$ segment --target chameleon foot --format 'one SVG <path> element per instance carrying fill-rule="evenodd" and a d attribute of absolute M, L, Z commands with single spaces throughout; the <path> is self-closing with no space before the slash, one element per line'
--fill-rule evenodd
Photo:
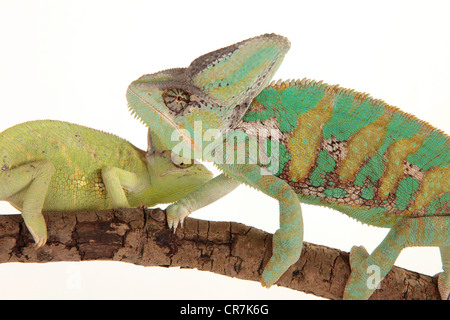
<path fill-rule="evenodd" d="M 273 254 L 266 266 L 263 272 L 261 282 L 262 286 L 268 288 L 272 286 L 286 271 L 290 266 L 297 262 L 301 254 L 302 248 L 302 242 L 301 237 L 296 237 L 285 239 L 283 240 L 279 229 L 273 236 Z"/>
<path fill-rule="evenodd" d="M 351 273 L 345 288 L 343 299 L 348 300 L 364 300 L 369 298 L 377 287 L 382 278 L 377 276 L 376 271 L 380 269 L 374 259 L 370 257 L 366 249 L 362 246 L 354 246 L 351 250 L 349 259 L 350 261 Z"/>
<path fill-rule="evenodd" d="M 44 246 L 47 241 L 47 232 L 45 223 L 43 218 L 42 217 L 42 221 L 30 225 L 30 222 L 26 223 L 27 227 L 33 238 L 35 242 L 35 246 L 38 248 Z"/>
<path fill-rule="evenodd" d="M 47 237 L 46 236 L 42 237 L 35 235 L 33 235 L 33 237 L 35 241 L 35 246 L 38 248 L 43 247 L 47 241 Z"/>
<path fill-rule="evenodd" d="M 181 204 L 177 203 L 175 203 L 167 207 L 166 211 L 167 215 L 167 222 L 170 229 L 173 229 L 174 234 L 175 233 L 179 223 L 181 227 L 183 227 L 183 223 L 185 218 L 186 217 L 190 214 L 189 210 L 185 209 L 187 208 Z"/>
<path fill-rule="evenodd" d="M 351 270 L 354 270 L 362 261 L 367 259 L 369 255 L 366 249 L 362 246 L 353 246 L 351 249 L 349 257 L 350 267 L 351 265 Z"/>

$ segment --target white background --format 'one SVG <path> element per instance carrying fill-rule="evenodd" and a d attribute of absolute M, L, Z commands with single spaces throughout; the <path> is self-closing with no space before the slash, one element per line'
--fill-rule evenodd
<path fill-rule="evenodd" d="M 141 148 L 146 148 L 146 128 L 130 116 L 126 105 L 125 92 L 129 83 L 143 74 L 174 67 L 184 67 L 200 55 L 244 39 L 269 32 L 277 33 L 289 37 L 292 46 L 275 78 L 288 79 L 306 77 L 366 92 L 449 132 L 450 82 L 450 2 L 446 1 L 254 1 L 70 1 L 15 1 L 1 0 L 0 5 L 0 131 L 24 121 L 43 119 L 64 120 L 117 134 Z M 200 271 L 141 267 L 123 263 L 83 262 L 84 263 L 0 264 L 0 299 L 19 298 L 45 298 L 202 299 L 308 299 L 314 296 L 282 288 L 265 289 L 255 282 L 243 281 Z M 349 251 L 352 245 L 365 245 L 370 253 L 381 241 L 388 230 L 366 226 L 337 212 L 323 208 L 303 205 L 305 241 L 316 243 Z M 233 193 L 193 215 L 202 219 L 236 221 L 274 232 L 278 225 L 278 206 L 275 201 L 249 188 L 240 187 Z M 432 275 L 442 270 L 437 248 L 404 249 L 397 262 L 402 267 Z M 5 202 L 0 202 L 1 213 L 17 212 Z"/>

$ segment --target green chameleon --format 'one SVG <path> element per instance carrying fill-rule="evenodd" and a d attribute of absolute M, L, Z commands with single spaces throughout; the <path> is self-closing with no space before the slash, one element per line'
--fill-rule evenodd
<path fill-rule="evenodd" d="M 185 157 L 212 160 L 223 173 L 167 208 L 169 226 L 175 228 L 191 212 L 216 200 L 230 192 L 242 182 L 279 201 L 280 225 L 273 238 L 273 253 L 262 275 L 262 285 L 271 286 L 300 257 L 303 240 L 303 225 L 300 202 L 330 207 L 366 224 L 391 229 L 382 243 L 369 255 L 363 247 L 353 247 L 350 255 L 351 273 L 343 296 L 347 299 L 368 299 L 377 287 L 370 284 L 373 270 L 379 270 L 380 280 L 388 273 L 403 248 L 414 246 L 436 246 L 440 248 L 444 271 L 439 276 L 438 285 L 442 299 L 448 299 L 450 290 L 450 194 L 449 189 L 450 169 L 449 137 L 426 123 L 366 94 L 310 80 L 269 82 L 291 45 L 286 38 L 271 33 L 246 40 L 204 55 L 194 60 L 188 68 L 170 69 L 143 76 L 130 84 L 127 94 L 130 109 L 146 123 L 167 148 L 177 152 L 192 151 Z M 231 146 L 224 151 L 222 146 Z"/>
<path fill-rule="evenodd" d="M 212 173 L 202 165 L 185 163 L 177 156 L 158 148 L 157 141 L 149 134 L 147 152 L 141 150 L 117 136 L 74 124 L 58 121 L 44 120 L 23 123 L 12 127 L 0 133 L 0 200 L 5 200 L 21 211 L 25 222 L 38 247 L 43 246 L 47 240 L 47 230 L 42 211 L 65 211 L 98 210 L 144 206 L 153 206 L 159 203 L 171 203 L 188 194 L 212 178 Z"/>

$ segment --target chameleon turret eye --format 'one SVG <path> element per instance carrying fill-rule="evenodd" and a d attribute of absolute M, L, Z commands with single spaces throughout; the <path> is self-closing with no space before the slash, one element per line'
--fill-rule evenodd
<path fill-rule="evenodd" d="M 176 167 L 179 168 L 188 168 L 192 166 L 193 166 L 194 162 L 193 160 L 184 158 L 180 156 L 173 152 L 170 152 L 170 156 L 172 164 Z"/>
<path fill-rule="evenodd" d="M 186 91 L 182 89 L 174 88 L 170 89 L 168 89 L 164 91 L 162 95 L 165 105 L 172 111 L 176 113 L 180 113 L 181 112 L 189 105 L 190 101 L 190 94 Z"/>

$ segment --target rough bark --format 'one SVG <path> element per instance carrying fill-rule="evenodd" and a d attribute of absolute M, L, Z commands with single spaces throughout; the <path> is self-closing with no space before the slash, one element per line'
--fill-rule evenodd
<path fill-rule="evenodd" d="M 36 250 L 31 236 L 25 226 L 21 215 L 0 215 L 0 263 L 11 262 L 40 262 L 104 260 L 119 261 L 148 266 L 195 268 L 241 279 L 259 281 L 263 269 L 271 254 L 272 235 L 255 228 L 232 222 L 214 222 L 187 218 L 183 229 L 179 228 L 175 235 L 168 229 L 165 222 L 165 212 L 159 209 L 128 209 L 91 212 L 65 213 L 44 213 L 49 232 L 48 243 L 43 247 Z M 331 299 L 341 299 L 346 281 L 350 273 L 348 253 L 323 246 L 305 243 L 301 258 L 278 280 L 277 285 Z M 381 283 L 381 287 L 372 295 L 371 299 L 439 299 L 436 278 L 406 270 L 395 266 Z"/>

